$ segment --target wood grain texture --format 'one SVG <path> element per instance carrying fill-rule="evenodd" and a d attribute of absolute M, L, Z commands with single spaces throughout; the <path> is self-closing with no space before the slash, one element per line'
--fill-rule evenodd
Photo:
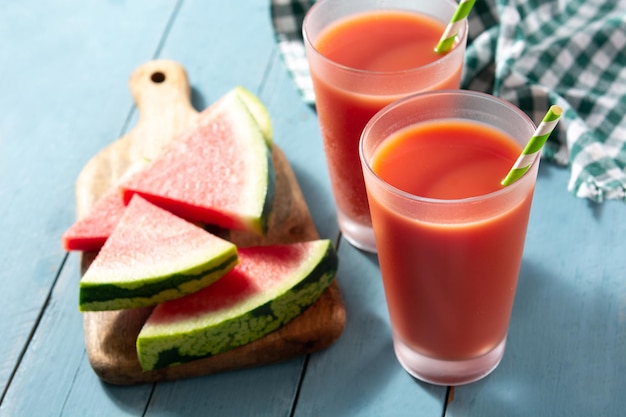
<path fill-rule="evenodd" d="M 152 308 L 84 313 L 85 343 L 89 360 L 95 372 L 102 380 L 116 384 L 131 384 L 185 378 L 279 361 L 320 350 L 332 344 L 342 332 L 345 324 L 345 311 L 339 289 L 335 281 L 315 304 L 287 325 L 255 342 L 215 356 L 159 370 L 144 372 L 140 368 L 135 348 L 136 337 Z M 76 188 L 77 211 L 79 216 L 84 215 L 94 203 L 101 196 L 138 161 L 156 156 L 162 147 L 185 129 L 192 128 L 198 114 L 190 103 L 190 90 L 185 70 L 176 61 L 156 60 L 141 66 L 132 74 L 129 83 L 140 113 L 139 122 L 130 132 L 101 151 L 88 162 L 78 178 Z M 318 235 L 295 177 L 283 152 L 275 145 L 272 152 L 276 178 L 276 193 L 267 236 L 260 237 L 249 232 L 229 232 L 224 236 L 239 246 L 250 246 L 287 243 L 317 239 Z M 86 270 L 96 254 L 86 252 L 81 259 L 81 273 Z"/>

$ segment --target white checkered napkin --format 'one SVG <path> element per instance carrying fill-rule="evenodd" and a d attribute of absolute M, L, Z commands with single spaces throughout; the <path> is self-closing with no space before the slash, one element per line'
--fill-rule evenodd
<path fill-rule="evenodd" d="M 571 173 L 568 188 L 574 195 L 598 202 L 608 199 L 626 199 L 626 0 L 477 0 L 469 17 L 470 27 L 462 87 L 494 94 L 508 100 L 522 109 L 536 122 L 540 121 L 550 106 L 556 104 L 563 108 L 564 112 L 557 129 L 542 151 L 546 160 L 570 167 Z M 279 52 L 305 102 L 314 106 L 315 100 L 302 41 L 301 26 L 305 13 L 316 0 L 271 0 L 271 10 Z"/>
<path fill-rule="evenodd" d="M 303 99 L 307 104 L 314 105 L 315 99 L 303 42 L 302 31 L 302 22 L 307 11 L 316 0 L 271 0 L 271 14 L 279 53 L 286 67 Z"/>
<path fill-rule="evenodd" d="M 536 121 L 541 119 L 550 105 L 557 104 L 565 110 L 558 128 L 544 148 L 544 158 L 560 164 L 569 165 L 571 172 L 568 189 L 577 196 L 600 202 L 607 199 L 626 199 L 626 0 L 478 0 L 470 17 L 470 39 L 466 56 L 463 87 L 492 93 L 517 105 Z"/>

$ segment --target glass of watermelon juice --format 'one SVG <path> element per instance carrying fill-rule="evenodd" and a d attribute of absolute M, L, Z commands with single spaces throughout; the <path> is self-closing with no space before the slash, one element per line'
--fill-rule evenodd
<path fill-rule="evenodd" d="M 430 90 L 459 88 L 468 30 L 467 23 L 463 22 L 453 49 L 445 55 L 433 51 L 458 4 L 452 0 L 321 0 L 311 7 L 303 22 L 304 42 L 315 94 L 316 106 L 333 193 L 337 208 L 338 223 L 344 237 L 356 247 L 372 252 L 376 251 L 366 193 L 358 155 L 358 143 L 363 127 L 376 112 L 391 102 L 413 93 Z"/>
<path fill-rule="evenodd" d="M 483 93 L 456 90 L 416 94 L 382 109 L 365 127 L 360 144 L 360 156 L 369 200 L 396 355 L 403 367 L 412 375 L 427 382 L 443 385 L 459 385 L 480 379 L 494 370 L 503 356 L 522 257 L 529 215 L 538 167 L 538 158 L 522 178 L 505 188 L 500 184 L 534 132 L 535 125 L 522 111 L 505 101 Z"/>

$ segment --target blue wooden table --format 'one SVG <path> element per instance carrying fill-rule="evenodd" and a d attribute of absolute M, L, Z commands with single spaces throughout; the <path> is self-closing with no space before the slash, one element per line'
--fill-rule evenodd
<path fill-rule="evenodd" d="M 137 121 L 137 113 L 126 82 L 133 69 L 154 58 L 175 59 L 187 69 L 198 111 L 238 84 L 256 93 L 270 109 L 276 141 L 291 162 L 321 237 L 336 238 L 337 228 L 316 116 L 301 100 L 276 51 L 267 0 L 208 1 L 192 0 L 96 1 L 60 0 L 52 2 L 3 1 L 0 8 L 0 247 L 2 313 L 0 317 L 0 416 L 442 416 L 610 416 L 626 414 L 626 207 L 622 201 L 598 205 L 572 197 L 566 190 L 569 171 L 544 163 L 540 169 L 506 355 L 497 370 L 486 379 L 453 390 L 417 382 L 401 369 L 393 354 L 387 314 L 376 257 L 356 250 L 338 237 L 340 264 L 338 280 L 347 310 L 347 324 L 339 340 L 323 351 L 275 364 L 176 381 L 128 386 L 112 385 L 99 381 L 86 358 L 81 314 L 77 311 L 79 255 L 62 251 L 60 236 L 75 219 L 74 181 L 84 164 L 99 150 L 131 129 Z"/>

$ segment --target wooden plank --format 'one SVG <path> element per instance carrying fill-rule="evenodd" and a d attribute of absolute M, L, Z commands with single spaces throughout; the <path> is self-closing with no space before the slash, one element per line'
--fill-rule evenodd
<path fill-rule="evenodd" d="M 621 416 L 626 408 L 623 392 L 626 384 L 626 227 L 623 203 L 613 201 L 598 205 L 572 197 L 565 189 L 570 172 L 542 163 L 534 199 L 525 252 L 505 356 L 499 367 L 483 381 L 456 389 L 455 398 L 449 409 L 449 416 L 527 416 L 531 415 L 594 416 Z"/>
<path fill-rule="evenodd" d="M 111 137 L 117 137 L 133 103 L 128 92 L 110 87 L 120 81 L 125 82 L 136 61 L 149 59 L 154 52 L 174 6 L 175 1 L 165 0 L 124 5 L 118 2 L 100 2 L 89 4 L 68 0 L 47 3 L 33 2 L 5 2 L 0 5 L 0 34 L 2 38 L 0 76 L 0 168 L 0 227 L 3 231 L 0 243 L 0 261 L 3 266 L 3 312 L 0 321 L 0 391 L 4 391 L 41 311 L 65 254 L 60 245 L 60 234 L 74 219 L 73 182 L 85 161 Z"/>
<path fill-rule="evenodd" d="M 295 415 L 304 416 L 316 415 L 357 416 L 378 416 L 382 415 L 407 416 L 423 415 L 441 416 L 446 388 L 419 382 L 403 370 L 394 355 L 388 316 L 377 256 L 357 250 L 343 239 L 339 247 L 340 264 L 339 281 L 347 311 L 348 319 L 345 331 L 335 344 L 323 352 L 311 357 L 303 383 Z"/>
<path fill-rule="evenodd" d="M 204 377 L 161 383 L 157 385 L 146 414 L 148 416 L 158 416 L 173 413 L 186 417 L 227 416 L 289 417 L 297 386 L 294 382 L 298 380 L 302 367 L 302 360 L 295 359 L 289 361 L 250 369 L 236 370 Z"/>
<path fill-rule="evenodd" d="M 203 109 L 237 85 L 241 85 L 256 94 L 262 88 L 267 72 L 274 46 L 269 20 L 269 3 L 263 0 L 243 0 L 236 2 L 189 0 L 182 3 L 180 9 L 163 45 L 159 58 L 175 60 L 185 67 L 192 84 L 192 102 L 195 109 Z"/>
<path fill-rule="evenodd" d="M 5 416 L 72 415 L 94 415 L 94 409 L 99 414 L 113 417 L 131 412 L 135 415 L 140 415 L 149 399 L 151 390 L 151 385 L 132 387 L 125 391 L 112 386 L 103 386 L 92 371 L 86 358 L 82 329 L 82 319 L 77 310 L 76 302 L 78 295 L 77 277 L 79 273 L 79 263 L 77 254 L 72 254 L 67 265 L 60 276 L 51 297 L 50 303 L 35 335 L 14 378 L 0 409 L 0 415 Z"/>

